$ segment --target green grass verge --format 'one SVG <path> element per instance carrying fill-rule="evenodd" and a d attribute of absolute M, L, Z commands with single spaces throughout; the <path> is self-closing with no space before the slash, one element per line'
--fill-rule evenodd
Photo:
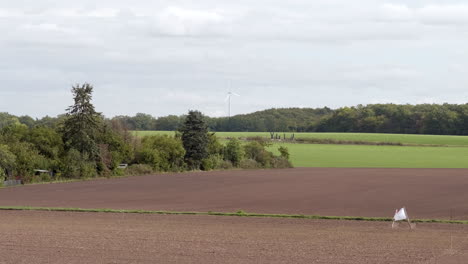
<path fill-rule="evenodd" d="M 372 221 L 385 222 L 391 222 L 393 218 L 379 217 L 366 217 L 344 216 L 328 216 L 312 215 L 290 214 L 272 214 L 250 213 L 240 210 L 240 211 L 231 213 L 227 212 L 188 212 L 166 211 L 131 210 L 107 209 L 95 209 L 73 208 L 47 207 L 34 207 L 12 206 L 11 207 L 5 206 L 0 206 L 0 210 L 21 211 L 44 211 L 67 212 L 81 212 L 114 213 L 137 214 L 150 214 L 173 215 L 202 215 L 225 216 L 248 217 L 258 217 L 281 218 L 311 219 L 334 220 Z M 417 223 L 439 223 L 462 224 L 468 224 L 468 220 L 452 220 L 430 219 L 413 219 L 410 221 Z"/>
<path fill-rule="evenodd" d="M 414 145 L 434 145 L 457 146 L 468 146 L 468 136 L 428 135 L 402 134 L 366 133 L 295 133 L 295 139 L 323 139 L 321 140 L 329 139 L 339 141 L 351 141 L 374 142 L 383 142 L 398 143 Z M 251 137 L 258 136 L 270 138 L 270 134 L 267 132 L 216 132 L 216 135 L 221 138 L 232 137 Z M 134 134 L 138 136 L 157 135 L 167 134 L 168 135 L 173 135 L 174 131 L 133 131 Z M 286 133 L 286 138 L 293 134 L 291 133 Z M 277 133 L 282 136 L 283 136 L 283 133 Z"/>
<path fill-rule="evenodd" d="M 355 167 L 380 168 L 468 168 L 468 148 L 444 147 L 422 147 L 390 146 L 350 145 L 307 144 L 275 143 L 270 147 L 270 151 L 278 155 L 278 147 L 283 146 L 287 147 L 290 153 L 290 159 L 294 167 L 336 167 L 351 168 Z"/>

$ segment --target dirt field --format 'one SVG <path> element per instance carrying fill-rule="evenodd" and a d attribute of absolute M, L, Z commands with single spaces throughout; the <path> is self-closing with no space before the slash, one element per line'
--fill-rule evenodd
<path fill-rule="evenodd" d="M 414 232 L 403 228 L 392 230 L 389 223 L 375 222 L 291 219 L 223 217 L 217 216 L 177 216 L 95 213 L 36 212 L 29 211 L 0 211 L 0 263 L 78 263 L 255 263 L 439 263 L 443 264 L 458 263 L 465 263 L 468 258 L 468 225 L 420 224 Z"/>
<path fill-rule="evenodd" d="M 167 174 L 70 183 L 37 185 L 0 189 L 0 206 L 32 206 L 133 209 L 190 211 L 212 211 L 233 212 L 239 210 L 261 213 L 292 213 L 349 216 L 392 217 L 395 209 L 405 205 L 412 218 L 439 218 L 468 219 L 468 170 L 464 169 L 351 169 L 317 168 L 296 168 L 281 170 L 226 171 L 218 172 Z"/>

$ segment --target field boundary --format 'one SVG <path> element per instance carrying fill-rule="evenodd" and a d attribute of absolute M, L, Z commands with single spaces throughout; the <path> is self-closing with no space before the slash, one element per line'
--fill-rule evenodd
<path fill-rule="evenodd" d="M 112 213 L 135 214 L 148 214 L 171 215 L 204 215 L 221 216 L 244 217 L 254 217 L 277 218 L 293 218 L 300 219 L 323 220 L 337 220 L 360 221 L 389 222 L 393 220 L 392 218 L 384 217 L 370 217 L 348 216 L 330 216 L 314 215 L 292 214 L 274 214 L 252 213 L 245 212 L 241 210 L 236 212 L 202 212 L 180 211 L 161 211 L 139 210 L 117 209 L 97 209 L 75 208 L 53 207 L 35 207 L 13 206 L 0 206 L 0 211 L 40 211 L 63 212 L 76 212 L 99 213 Z M 415 223 L 434 223 L 457 224 L 468 224 L 468 220 L 454 220 L 432 219 L 412 219 L 411 221 Z"/>
<path fill-rule="evenodd" d="M 264 140 L 264 141 L 272 144 L 276 143 L 305 144 L 333 145 L 356 145 L 379 146 L 386 146 L 409 147 L 443 147 L 450 148 L 454 147 L 459 148 L 468 148 L 468 145 L 459 145 L 439 144 L 405 143 L 401 142 L 383 141 L 376 141 L 354 140 L 343 140 L 328 138 L 308 138 L 286 139 L 275 139 L 255 137 L 221 137 L 221 139 L 238 139 L 242 141 L 249 141 Z"/>
<path fill-rule="evenodd" d="M 248 141 L 255 139 L 260 139 L 275 142 L 284 142 L 304 144 L 317 144 L 348 145 L 366 145 L 389 146 L 440 147 L 468 147 L 468 144 L 460 144 L 460 142 L 447 143 L 447 141 L 440 139 L 444 137 L 449 139 L 453 137 L 468 138 L 468 136 L 458 135 L 443 135 L 421 134 L 404 134 L 382 133 L 363 133 L 341 132 L 275 132 L 275 137 L 272 139 L 268 132 L 232 132 L 214 131 L 219 139 L 226 139 L 235 138 Z M 175 131 L 131 131 L 136 137 L 143 137 L 151 135 L 171 135 Z M 426 137 L 433 140 L 425 140 L 421 142 L 416 142 L 410 139 L 414 137 Z M 375 140 L 356 137 L 358 135 L 364 136 L 369 135 Z M 389 139 L 375 139 L 378 137 L 391 138 Z M 434 144 L 434 140 L 440 143 Z M 293 133 L 297 136 L 292 137 Z"/>

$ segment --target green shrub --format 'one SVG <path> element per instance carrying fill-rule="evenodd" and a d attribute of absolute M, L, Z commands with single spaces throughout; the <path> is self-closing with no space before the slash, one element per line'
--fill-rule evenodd
<path fill-rule="evenodd" d="M 224 155 L 224 159 L 229 161 L 231 162 L 233 166 L 238 166 L 240 162 L 243 158 L 244 156 L 244 152 L 241 143 L 238 139 L 232 138 L 234 139 L 230 139 L 226 146 Z"/>
<path fill-rule="evenodd" d="M 257 141 L 253 141 L 248 143 L 243 146 L 244 150 L 245 156 L 247 159 L 251 159 L 256 160 L 260 153 L 265 150 L 263 146 L 258 142 Z"/>
<path fill-rule="evenodd" d="M 52 181 L 52 178 L 49 173 L 42 173 L 37 175 L 33 174 L 30 174 L 22 176 L 21 180 L 25 183 L 33 183 L 48 182 Z"/>
<path fill-rule="evenodd" d="M 122 169 L 116 168 L 113 170 L 112 171 L 111 175 L 114 176 L 122 176 L 126 175 L 126 173 L 128 169 Z"/>
<path fill-rule="evenodd" d="M 13 173 L 18 176 L 25 177 L 34 175 L 34 169 L 49 169 L 49 161 L 37 151 L 31 143 L 25 142 L 15 142 L 10 145 L 11 152 L 16 156 L 15 163 Z"/>
<path fill-rule="evenodd" d="M 100 161 L 96 163 L 96 169 L 99 176 L 104 177 L 108 177 L 112 176 L 112 172 L 109 168 L 104 162 Z"/>
<path fill-rule="evenodd" d="M 223 154 L 224 146 L 223 144 L 219 142 L 218 137 L 214 134 L 216 133 L 209 133 L 209 142 L 207 148 L 209 156 L 210 155 L 217 155 L 215 154 L 221 155 Z"/>
<path fill-rule="evenodd" d="M 245 159 L 240 162 L 240 167 L 243 169 L 255 169 L 260 167 L 262 166 L 258 164 L 258 162 L 252 159 Z"/>
<path fill-rule="evenodd" d="M 85 162 L 81 164 L 80 169 L 80 177 L 83 178 L 92 178 L 97 176 L 96 167 L 95 163 L 93 162 Z"/>
<path fill-rule="evenodd" d="M 157 171 L 159 170 L 161 161 L 161 157 L 158 150 L 148 147 L 143 147 L 143 148 L 137 151 L 135 157 L 135 162 L 139 164 L 144 164 L 148 165 L 152 167 L 152 170 Z"/>
<path fill-rule="evenodd" d="M 16 162 L 16 156 L 11 152 L 9 146 L 0 144 L 0 177 L 4 177 L 6 173 L 5 174 L 5 169 L 11 169 L 15 168 Z"/>
<path fill-rule="evenodd" d="M 252 137 L 246 137 L 245 139 L 248 141 L 252 141 L 257 142 L 263 146 L 264 147 L 268 147 L 272 145 L 271 141 L 269 139 L 259 136 L 254 136 Z"/>
<path fill-rule="evenodd" d="M 212 160 L 210 158 L 206 158 L 201 161 L 200 169 L 204 171 L 209 171 L 213 169 L 214 167 Z"/>
<path fill-rule="evenodd" d="M 43 174 L 39 175 L 39 177 L 38 177 L 41 182 L 49 182 L 53 179 L 52 178 L 49 173 L 41 173 Z"/>
<path fill-rule="evenodd" d="M 165 135 L 156 135 L 143 138 L 142 142 L 141 149 L 137 150 L 135 160 L 137 163 L 150 165 L 155 171 L 177 171 L 184 167 L 184 159 L 185 151 L 183 147 L 182 142 L 180 139 L 172 137 Z"/>
<path fill-rule="evenodd" d="M 205 171 L 207 171 L 219 168 L 220 165 L 223 161 L 222 157 L 218 154 L 214 154 L 216 155 L 210 155 L 209 157 L 202 160 L 201 169 Z"/>
<path fill-rule="evenodd" d="M 280 146 L 278 149 L 278 150 L 280 153 L 281 157 L 286 158 L 284 159 L 289 160 L 290 156 L 288 148 L 283 146 Z"/>
<path fill-rule="evenodd" d="M 224 170 L 232 169 L 234 167 L 231 161 L 225 160 L 224 160 L 218 165 L 218 169 L 226 169 Z"/>
<path fill-rule="evenodd" d="M 264 145 L 257 141 L 254 141 L 244 145 L 245 156 L 246 158 L 254 160 L 261 165 L 261 167 L 267 168 L 271 167 L 271 161 L 274 157 L 272 153 L 266 150 Z"/>
<path fill-rule="evenodd" d="M 5 169 L 0 166 L 0 179 L 3 179 L 7 176 L 6 173 Z"/>
<path fill-rule="evenodd" d="M 272 160 L 271 167 L 274 168 L 291 168 L 293 167 L 290 161 L 282 157 L 274 157 Z"/>
<path fill-rule="evenodd" d="M 154 172 L 152 168 L 152 167 L 146 164 L 133 164 L 126 169 L 126 174 L 129 175 L 143 175 L 155 173 Z"/>
<path fill-rule="evenodd" d="M 76 178 L 74 179 L 83 178 L 89 178 L 97 176 L 96 163 L 89 160 L 87 154 L 82 154 L 74 149 L 70 149 L 67 153 L 64 159 L 62 167 L 63 177 L 68 178 Z"/>
<path fill-rule="evenodd" d="M 21 180 L 25 183 L 35 183 L 39 182 L 38 179 L 36 179 L 34 175 L 30 174 L 26 174 L 28 175 L 23 175 L 21 178 Z"/>

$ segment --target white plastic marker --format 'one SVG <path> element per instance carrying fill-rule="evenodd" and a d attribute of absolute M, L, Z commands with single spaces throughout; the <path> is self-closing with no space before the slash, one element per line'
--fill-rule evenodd
<path fill-rule="evenodd" d="M 408 219 L 407 218 L 407 216 L 405 208 L 404 207 L 399 210 L 397 209 L 394 216 L 394 221 L 399 221 Z"/>
<path fill-rule="evenodd" d="M 395 211 L 395 214 L 393 218 L 392 228 L 396 227 L 398 225 L 397 221 L 407 220 L 408 224 L 410 229 L 413 229 L 414 225 L 411 224 L 409 217 L 406 211 L 405 207 L 404 207 L 400 209 Z"/>

